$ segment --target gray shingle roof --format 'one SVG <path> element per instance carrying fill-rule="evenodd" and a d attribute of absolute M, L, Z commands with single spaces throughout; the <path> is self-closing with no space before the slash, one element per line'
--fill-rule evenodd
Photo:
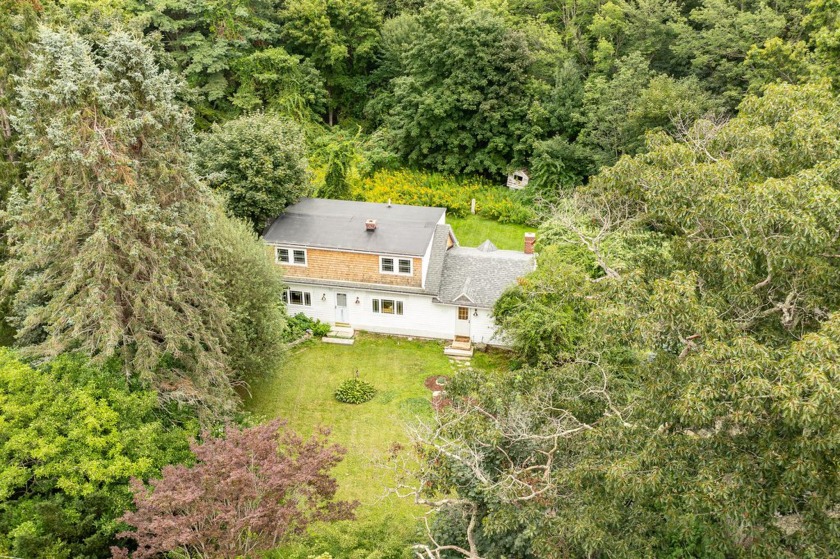
<path fill-rule="evenodd" d="M 457 240 L 450 226 L 446 224 L 440 224 L 436 228 L 432 244 L 432 249 L 427 272 L 425 285 L 426 291 L 434 295 L 438 294 L 441 284 L 445 258 L 447 253 L 447 242 L 450 235 L 454 241 L 455 246 L 457 246 Z"/>
<path fill-rule="evenodd" d="M 287 208 L 284 214 L 275 219 L 263 234 L 264 240 L 270 243 L 398 255 L 422 256 L 434 235 L 438 224 L 446 210 L 442 208 L 382 204 L 350 201 L 304 198 L 299 202 Z M 365 222 L 369 219 L 377 219 L 377 229 L 372 232 L 366 231 Z"/>
<path fill-rule="evenodd" d="M 455 247 L 446 252 L 438 300 L 443 303 L 490 308 L 507 288 L 515 284 L 517 279 L 533 271 L 535 263 L 534 256 L 522 252 L 505 250 L 488 250 L 488 246 L 482 245 L 483 249 L 477 248 Z"/>

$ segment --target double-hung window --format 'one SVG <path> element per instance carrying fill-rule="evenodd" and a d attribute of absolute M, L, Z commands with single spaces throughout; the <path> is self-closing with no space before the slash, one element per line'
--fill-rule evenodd
<path fill-rule="evenodd" d="M 307 266 L 307 251 L 304 249 L 294 249 L 281 247 L 277 247 L 275 250 L 276 262 L 290 265 Z"/>
<path fill-rule="evenodd" d="M 404 308 L 403 301 L 386 299 L 372 299 L 372 312 L 380 314 L 403 315 L 404 313 Z"/>
<path fill-rule="evenodd" d="M 311 293 L 303 291 L 285 289 L 282 294 L 283 302 L 289 305 L 307 306 L 311 306 Z"/>
<path fill-rule="evenodd" d="M 390 274 L 411 275 L 413 272 L 413 266 L 412 259 L 407 258 L 384 257 L 380 257 L 380 272 Z"/>

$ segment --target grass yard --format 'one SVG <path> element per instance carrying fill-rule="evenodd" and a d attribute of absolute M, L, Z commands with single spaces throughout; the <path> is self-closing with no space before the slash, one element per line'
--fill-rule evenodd
<path fill-rule="evenodd" d="M 463 218 L 452 216 L 447 216 L 447 223 L 451 225 L 461 246 L 476 247 L 489 238 L 499 249 L 514 250 L 523 250 L 524 232 L 535 232 L 537 228 L 514 224 L 506 224 L 475 215 L 469 215 Z"/>
<path fill-rule="evenodd" d="M 424 386 L 424 380 L 431 375 L 451 375 L 453 368 L 440 343 L 357 333 L 355 345 L 344 346 L 310 342 L 296 349 L 276 374 L 251 383 L 251 398 L 245 397 L 245 409 L 264 418 L 280 417 L 287 420 L 292 428 L 304 435 L 310 434 L 317 425 L 329 426 L 332 430 L 332 439 L 347 448 L 347 456 L 334 472 L 340 483 L 339 498 L 360 500 L 358 516 L 362 518 L 386 514 L 407 519 L 423 512 L 410 501 L 390 496 L 382 500 L 393 480 L 386 470 L 376 466 L 374 462 L 386 458 L 393 442 L 406 443 L 408 439 L 403 425 L 415 417 L 431 414 L 431 394 Z M 342 404 L 334 400 L 333 393 L 340 382 L 353 376 L 357 369 L 361 378 L 372 383 L 379 391 L 372 401 L 359 405 Z"/>

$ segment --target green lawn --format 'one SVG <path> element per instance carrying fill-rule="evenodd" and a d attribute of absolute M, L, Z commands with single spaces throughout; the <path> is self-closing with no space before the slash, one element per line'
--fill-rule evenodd
<path fill-rule="evenodd" d="M 309 434 L 318 425 L 332 428 L 332 439 L 346 447 L 348 451 L 344 460 L 334 472 L 340 483 L 339 498 L 360 500 L 358 516 L 362 518 L 384 514 L 403 516 L 404 520 L 423 512 L 411 502 L 391 496 L 383 500 L 387 488 L 393 485 L 393 477 L 374 463 L 387 457 L 389 449 L 394 442 L 405 443 L 409 441 L 403 425 L 417 416 L 429 415 L 431 394 L 424 386 L 424 380 L 431 375 L 449 375 L 454 370 L 440 342 L 419 341 L 357 333 L 355 345 L 346 346 L 309 342 L 295 351 L 274 375 L 251 383 L 250 391 L 253 396 L 245 398 L 245 409 L 264 418 L 280 417 L 288 420 L 291 427 L 302 434 Z M 372 401 L 359 405 L 342 404 L 333 399 L 333 392 L 340 382 L 352 376 L 357 369 L 361 378 L 372 383 L 379 391 Z"/>
<path fill-rule="evenodd" d="M 447 223 L 451 225 L 461 246 L 476 247 L 489 238 L 499 249 L 514 250 L 523 250 L 524 232 L 535 232 L 536 228 L 515 224 L 505 224 L 489 219 L 475 215 L 470 215 L 463 218 L 447 216 Z"/>

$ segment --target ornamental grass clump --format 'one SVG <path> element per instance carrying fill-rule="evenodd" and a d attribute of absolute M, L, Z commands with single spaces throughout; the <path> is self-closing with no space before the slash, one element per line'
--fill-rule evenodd
<path fill-rule="evenodd" d="M 369 401 L 374 397 L 376 390 L 373 385 L 368 382 L 355 377 L 342 382 L 334 393 L 336 400 L 343 403 L 354 404 L 360 404 Z"/>

